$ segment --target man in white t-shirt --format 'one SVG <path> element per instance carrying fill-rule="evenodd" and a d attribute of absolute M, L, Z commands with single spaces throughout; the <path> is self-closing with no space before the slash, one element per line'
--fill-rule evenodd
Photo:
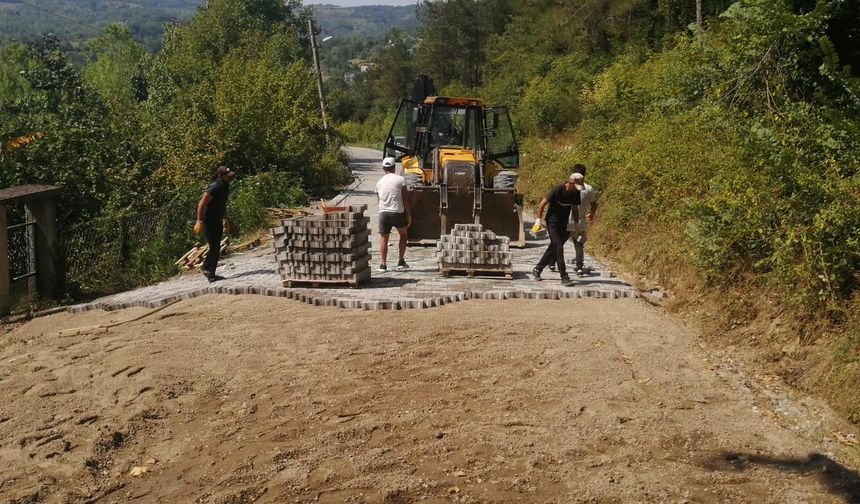
<path fill-rule="evenodd" d="M 411 210 L 407 196 L 406 181 L 404 177 L 395 174 L 395 159 L 387 156 L 383 161 L 383 170 L 386 174 L 375 184 L 379 207 L 379 223 L 381 262 L 377 271 L 387 271 L 387 261 L 389 237 L 392 228 L 396 228 L 400 236 L 399 247 L 399 260 L 396 270 L 401 271 L 409 268 L 404 259 L 407 243 L 407 231 L 411 221 Z"/>
<path fill-rule="evenodd" d="M 578 213 L 578 220 L 571 220 L 568 224 L 568 230 L 575 249 L 575 258 L 576 274 L 580 276 L 584 275 L 584 246 L 587 240 L 587 233 L 588 223 L 592 222 L 598 207 L 597 199 L 598 193 L 594 188 L 585 182 L 585 175 L 586 169 L 584 165 L 578 164 L 574 167 L 572 176 L 575 186 L 580 192 L 580 203 Z"/>

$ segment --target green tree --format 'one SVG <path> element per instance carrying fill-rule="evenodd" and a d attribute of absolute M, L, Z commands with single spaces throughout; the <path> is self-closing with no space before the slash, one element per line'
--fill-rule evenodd
<path fill-rule="evenodd" d="M 199 183 L 207 178 L 212 166 L 218 163 L 230 163 L 249 174 L 272 170 L 292 173 L 310 190 L 323 190 L 343 181 L 346 172 L 337 162 L 337 145 L 326 146 L 325 136 L 314 99 L 315 87 L 312 67 L 308 62 L 307 41 L 303 37 L 305 13 L 297 1 L 263 0 L 212 0 L 187 25 L 170 27 L 165 37 L 164 48 L 154 59 L 147 72 L 149 98 L 147 106 L 153 119 L 151 143 L 157 146 L 164 162 L 160 175 L 175 184 Z"/>
<path fill-rule="evenodd" d="M 110 24 L 103 35 L 88 42 L 87 56 L 88 60 L 83 73 L 85 81 L 99 92 L 106 101 L 116 103 L 121 107 L 132 108 L 136 99 L 134 85 L 134 79 L 140 72 L 146 53 L 142 45 L 135 42 L 127 26 L 116 24 Z"/>
<path fill-rule="evenodd" d="M 47 38 L 33 46 L 23 67 L 23 77 L 27 82 L 23 92 L 6 101 L 0 110 L 0 122 L 4 128 L 4 133 L 18 135 L 35 132 L 45 134 L 43 138 L 7 156 L 6 164 L 0 174 L 0 186 L 9 186 L 31 183 L 44 183 L 64 187 L 60 217 L 63 222 L 72 222 L 101 213 L 109 204 L 111 194 L 119 188 L 127 186 L 124 170 L 126 163 L 117 137 L 111 129 L 108 109 L 95 91 L 85 85 L 77 71 L 70 66 L 54 38 Z"/>
<path fill-rule="evenodd" d="M 27 47 L 20 44 L 12 44 L 0 47 L 0 103 L 14 101 L 30 91 L 29 83 L 20 73 L 26 70 L 30 55 Z"/>
<path fill-rule="evenodd" d="M 437 1 L 425 0 L 418 5 L 418 17 L 422 24 L 419 30 L 420 43 L 418 47 L 419 69 L 435 78 L 439 86 L 443 87 L 455 81 L 461 82 L 471 88 L 479 87 L 483 81 L 482 71 L 485 58 L 485 49 L 490 36 L 502 32 L 515 3 L 508 0 L 455 0 Z"/>

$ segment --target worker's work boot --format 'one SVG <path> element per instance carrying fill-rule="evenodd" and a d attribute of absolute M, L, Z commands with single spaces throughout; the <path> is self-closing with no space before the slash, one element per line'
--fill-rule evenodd
<path fill-rule="evenodd" d="M 561 284 L 564 286 L 568 286 L 573 284 L 569 276 L 565 275 L 561 277 Z"/>
<path fill-rule="evenodd" d="M 541 271 L 539 268 L 535 267 L 532 272 L 535 281 L 540 281 L 542 280 L 541 275 Z"/>

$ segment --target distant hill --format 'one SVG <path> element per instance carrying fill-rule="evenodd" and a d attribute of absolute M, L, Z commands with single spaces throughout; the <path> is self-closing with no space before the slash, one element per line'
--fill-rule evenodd
<path fill-rule="evenodd" d="M 99 0 L 0 0 L 0 43 L 7 43 L 12 41 L 31 42 L 47 34 L 54 34 L 62 40 L 74 43 L 89 39 L 100 34 L 107 25 L 114 22 L 126 23 L 134 37 L 153 51 L 159 46 L 164 24 L 185 20 L 194 13 L 203 0 L 141 0 L 121 1 Z"/>
<path fill-rule="evenodd" d="M 324 35 L 382 35 L 393 27 L 409 32 L 413 31 L 418 25 L 415 6 L 377 6 L 339 7 L 331 5 L 314 5 L 314 9 L 317 20 Z"/>
<path fill-rule="evenodd" d="M 189 19 L 204 0 L 0 0 L 0 45 L 15 41 L 29 43 L 51 33 L 73 46 L 99 35 L 109 23 L 118 22 L 127 24 L 133 36 L 151 51 L 159 49 L 164 25 Z M 381 6 L 339 7 L 331 5 L 314 5 L 314 10 L 323 35 L 345 36 L 350 35 L 380 37 L 392 27 L 397 27 L 407 31 L 413 30 L 417 25 L 414 6 Z"/>

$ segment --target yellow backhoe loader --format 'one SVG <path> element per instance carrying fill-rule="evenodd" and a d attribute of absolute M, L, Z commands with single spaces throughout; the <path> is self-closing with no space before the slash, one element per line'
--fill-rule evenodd
<path fill-rule="evenodd" d="M 503 107 L 485 107 L 481 99 L 436 96 L 430 79 L 424 75 L 418 77 L 412 99 L 402 101 L 385 143 L 385 155 L 401 160 L 403 174 L 406 179 L 412 211 L 412 223 L 409 229 L 409 244 L 432 244 L 443 234 L 448 234 L 456 223 L 481 223 L 485 229 L 510 238 L 512 246 L 524 246 L 525 242 L 522 215 L 522 195 L 516 191 L 519 163 L 519 151 L 507 109 Z"/>

